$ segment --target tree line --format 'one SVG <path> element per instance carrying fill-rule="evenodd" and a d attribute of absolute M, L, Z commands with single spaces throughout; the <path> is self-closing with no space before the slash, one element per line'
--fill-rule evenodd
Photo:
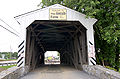
<path fill-rule="evenodd" d="M 19 53 L 15 52 L 0 52 L 0 57 L 1 59 L 3 54 L 4 55 L 4 59 L 17 59 L 17 54 Z"/>

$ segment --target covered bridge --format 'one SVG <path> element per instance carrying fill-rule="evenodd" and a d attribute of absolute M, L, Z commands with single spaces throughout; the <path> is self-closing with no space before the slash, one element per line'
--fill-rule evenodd
<path fill-rule="evenodd" d="M 15 17 L 16 21 L 19 23 L 20 27 L 20 36 L 19 40 L 20 44 L 18 47 L 19 48 L 18 53 L 18 60 L 17 65 L 18 67 L 22 66 L 26 66 L 26 65 L 30 67 L 30 69 L 34 69 L 42 64 L 44 64 L 44 53 L 47 51 L 58 51 L 60 54 L 61 64 L 65 64 L 72 65 L 76 68 L 79 69 L 83 64 L 90 65 L 94 65 L 96 64 L 95 59 L 94 39 L 94 33 L 93 26 L 94 24 L 97 20 L 93 18 L 85 18 L 87 17 L 83 14 L 71 9 L 61 5 L 57 4 L 50 6 L 45 8 L 39 9 L 20 15 Z"/>

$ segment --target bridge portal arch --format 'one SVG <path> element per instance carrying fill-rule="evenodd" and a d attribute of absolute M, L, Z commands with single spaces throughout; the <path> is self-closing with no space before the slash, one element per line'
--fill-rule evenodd
<path fill-rule="evenodd" d="M 83 64 L 95 65 L 96 64 L 95 60 L 94 41 L 94 36 L 93 25 L 97 20 L 93 18 L 85 18 L 87 17 L 83 14 L 68 8 L 58 4 L 56 4 L 42 9 L 40 9 L 23 14 L 15 17 L 15 18 L 20 25 L 20 30 L 21 28 L 20 35 L 20 45 L 17 47 L 19 48 L 18 53 L 18 63 L 17 63 L 20 68 L 20 66 L 24 66 L 26 65 L 30 67 L 30 69 L 33 69 L 41 65 L 42 64 L 44 64 L 44 53 L 47 51 L 59 51 L 61 55 L 61 63 L 66 64 L 73 65 L 75 68 L 80 69 Z"/>

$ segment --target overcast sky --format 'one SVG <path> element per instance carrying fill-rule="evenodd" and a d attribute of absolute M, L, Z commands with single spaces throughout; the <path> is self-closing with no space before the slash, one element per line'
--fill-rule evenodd
<path fill-rule="evenodd" d="M 17 31 L 19 31 L 18 26 L 19 26 L 17 22 L 15 21 L 14 17 L 27 12 L 40 8 L 36 6 L 42 1 L 40 0 L 0 0 L 0 19 L 2 19 L 4 21 Z M 0 28 L 0 52 L 5 51 L 10 51 L 14 52 L 12 51 L 17 51 L 18 43 L 18 37 L 7 31 L 1 27 Z M 1 21 L 0 20 L 0 25 L 1 25 L 11 30 L 11 28 L 9 28 L 6 24 Z"/>
<path fill-rule="evenodd" d="M 54 57 L 58 55 L 58 52 L 56 51 L 49 51 L 45 52 L 45 57 L 53 56 Z"/>

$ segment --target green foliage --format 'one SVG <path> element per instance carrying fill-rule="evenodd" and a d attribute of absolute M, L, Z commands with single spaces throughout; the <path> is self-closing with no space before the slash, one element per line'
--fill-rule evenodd
<path fill-rule="evenodd" d="M 112 70 L 117 71 L 117 70 L 109 66 L 104 66 L 107 68 Z"/>
<path fill-rule="evenodd" d="M 9 52 L 5 54 L 5 59 L 10 59 L 10 55 L 11 57 L 10 52 Z"/>
<path fill-rule="evenodd" d="M 14 54 L 13 52 L 11 56 L 17 58 L 18 53 L 16 52 L 14 52 Z"/>
<path fill-rule="evenodd" d="M 0 68 L 2 68 L 6 69 L 10 68 L 14 66 L 18 66 L 16 65 L 11 65 L 9 66 L 0 66 Z"/>
<path fill-rule="evenodd" d="M 96 24 L 94 25 L 95 35 L 95 41 L 96 51 L 97 63 L 103 65 L 108 65 L 112 67 L 118 68 L 120 65 L 119 55 L 120 53 L 120 0 L 42 0 L 43 7 L 46 7 L 57 3 L 65 6 L 80 12 L 87 15 L 86 17 L 90 17 L 95 18 L 98 20 Z"/>
<path fill-rule="evenodd" d="M 2 55 L 0 53 L 0 58 L 2 58 Z"/>
<path fill-rule="evenodd" d="M 57 56 L 60 56 L 60 53 L 58 53 Z"/>
<path fill-rule="evenodd" d="M 2 56 L 1 55 L 4 54 L 5 54 L 5 59 L 10 59 L 14 58 L 17 59 L 17 52 L 11 53 L 13 52 L 2 52 L 0 53 L 0 59 Z"/>

